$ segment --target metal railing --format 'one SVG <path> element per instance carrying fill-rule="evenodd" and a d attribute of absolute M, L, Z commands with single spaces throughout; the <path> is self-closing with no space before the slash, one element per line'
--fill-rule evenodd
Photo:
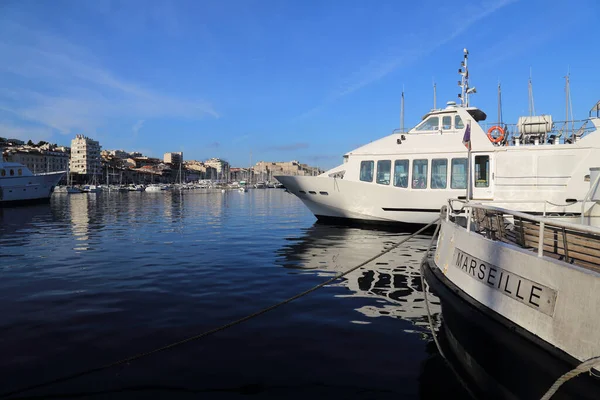
<path fill-rule="evenodd" d="M 447 221 L 462 225 L 467 231 L 477 233 L 491 240 L 500 241 L 536 252 L 538 257 L 548 256 L 600 272 L 600 228 L 544 217 L 540 217 L 521 212 L 483 204 L 469 203 L 451 198 L 448 205 L 442 211 L 442 217 Z M 457 210 L 453 205 L 457 202 L 462 203 L 461 207 Z"/>

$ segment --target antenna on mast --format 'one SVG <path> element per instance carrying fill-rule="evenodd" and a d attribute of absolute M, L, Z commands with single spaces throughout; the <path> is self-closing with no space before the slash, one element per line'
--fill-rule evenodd
<path fill-rule="evenodd" d="M 502 108 L 502 104 L 501 89 L 501 85 L 499 80 L 498 83 L 498 121 L 501 126 L 503 121 Z"/>
<path fill-rule="evenodd" d="M 477 92 L 475 87 L 469 88 L 468 56 L 469 52 L 465 47 L 464 50 L 464 58 L 458 71 L 459 75 L 461 75 L 461 80 L 457 82 L 460 88 L 461 86 L 461 92 L 458 96 L 461 101 L 461 106 L 465 107 L 469 107 L 469 95 Z"/>
<path fill-rule="evenodd" d="M 533 93 L 532 80 L 532 71 L 530 66 L 530 74 L 528 83 L 528 87 L 529 107 L 529 115 L 532 116 L 535 114 L 535 110 Z"/>

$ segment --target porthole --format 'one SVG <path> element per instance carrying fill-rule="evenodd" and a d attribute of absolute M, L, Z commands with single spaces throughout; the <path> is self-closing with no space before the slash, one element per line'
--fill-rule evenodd
<path fill-rule="evenodd" d="M 318 192 L 322 195 L 328 195 L 328 192 L 324 191 L 323 191 Z"/>

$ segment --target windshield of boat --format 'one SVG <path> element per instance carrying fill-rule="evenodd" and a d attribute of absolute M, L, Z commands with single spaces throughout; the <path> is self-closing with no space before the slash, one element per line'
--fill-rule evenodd
<path fill-rule="evenodd" d="M 433 115 L 428 117 L 426 116 L 420 124 L 416 126 L 414 130 L 418 132 L 434 132 L 454 130 L 463 129 L 464 125 L 460 116 L 455 113 L 446 113 L 442 114 Z"/>

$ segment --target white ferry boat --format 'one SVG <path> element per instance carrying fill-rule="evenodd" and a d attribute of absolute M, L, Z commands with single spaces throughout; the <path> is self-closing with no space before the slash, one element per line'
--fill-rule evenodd
<path fill-rule="evenodd" d="M 471 320 L 496 324 L 491 330 L 508 337 L 515 334 L 528 341 L 529 347 L 539 349 L 537 358 L 524 360 L 531 365 L 536 365 L 535 371 L 520 370 L 521 381 L 529 382 L 527 375 L 531 373 L 541 374 L 547 385 L 543 390 L 527 398 L 540 398 L 555 380 L 582 363 L 595 358 L 596 377 L 600 366 L 600 322 L 595 313 L 600 307 L 600 228 L 594 218 L 582 217 L 543 217 L 478 203 L 466 202 L 456 211 L 451 200 L 450 205 L 443 209 L 440 233 L 435 254 L 424 262 L 422 268 L 429 283 L 443 303 L 451 304 L 453 310 L 465 315 L 469 312 Z M 566 389 L 575 393 L 569 398 L 586 399 L 598 398 L 600 391 L 600 378 L 591 378 L 582 376 L 566 385 Z M 586 199 L 595 208 L 600 208 L 600 173 L 596 167 L 590 172 L 594 177 Z M 519 349 L 517 355 L 521 363 L 528 352 Z"/>
<path fill-rule="evenodd" d="M 34 174 L 23 164 L 11 162 L 0 162 L 0 206 L 24 202 L 47 200 L 49 199 L 55 186 L 56 186 L 66 171 L 47 173 Z"/>
<path fill-rule="evenodd" d="M 600 158 L 600 121 L 597 104 L 594 109 L 596 116 L 583 121 L 556 122 L 548 115 L 520 117 L 516 125 L 496 124 L 492 126 L 485 125 L 486 115 L 481 109 L 469 106 L 469 95 L 476 91 L 468 85 L 467 53 L 466 49 L 461 67 L 460 104 L 449 102 L 447 108 L 430 110 L 418 125 L 406 132 L 399 131 L 344 154 L 344 163 L 318 176 L 276 176 L 287 190 L 300 198 L 319 220 L 355 220 L 365 223 L 407 223 L 426 224 L 432 222 L 448 198 L 465 197 L 469 179 L 472 183 L 471 199 L 528 212 L 543 212 L 541 204 L 548 201 L 559 206 L 547 205 L 547 211 L 562 212 L 580 212 L 566 205 L 580 199 L 586 194 L 588 169 Z M 465 143 L 471 146 L 473 164 L 469 170 L 467 163 L 468 152 Z"/>

